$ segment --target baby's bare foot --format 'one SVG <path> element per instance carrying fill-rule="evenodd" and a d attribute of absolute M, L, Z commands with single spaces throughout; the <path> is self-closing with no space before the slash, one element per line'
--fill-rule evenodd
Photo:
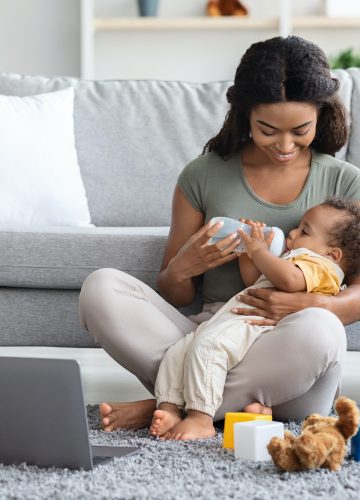
<path fill-rule="evenodd" d="M 153 436 L 161 437 L 179 422 L 182 420 L 182 413 L 180 409 L 175 405 L 171 405 L 175 408 L 169 408 L 170 404 L 165 408 L 164 405 L 160 405 L 159 409 L 155 410 L 152 421 L 150 426 L 149 433 Z"/>
<path fill-rule="evenodd" d="M 265 414 L 271 415 L 272 413 L 272 409 L 269 407 L 264 406 L 257 402 L 248 405 L 244 408 L 244 412 L 250 413 Z"/>
<path fill-rule="evenodd" d="M 109 432 L 121 428 L 121 429 L 134 430 L 144 428 L 150 425 L 153 413 L 156 408 L 156 399 L 149 399 L 134 402 L 114 403 L 101 403 L 99 407 L 102 425 L 103 430 Z"/>
<path fill-rule="evenodd" d="M 189 410 L 187 417 L 183 420 L 175 425 L 172 429 L 165 433 L 162 439 L 169 440 L 193 440 L 202 439 L 215 436 L 215 430 L 212 417 L 204 413 L 192 410 Z"/>

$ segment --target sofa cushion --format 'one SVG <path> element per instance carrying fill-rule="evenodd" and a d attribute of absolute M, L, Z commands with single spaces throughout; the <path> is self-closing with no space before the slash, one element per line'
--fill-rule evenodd
<path fill-rule="evenodd" d="M 360 166 L 360 97 L 360 68 L 353 68 L 349 70 L 349 74 L 351 75 L 353 83 L 352 99 L 351 108 L 351 127 L 348 150 L 347 157 L 347 161 L 355 165 Z"/>
<path fill-rule="evenodd" d="M 172 192 L 179 172 L 190 160 L 201 154 L 204 145 L 218 130 L 224 119 L 227 110 L 226 91 L 230 82 L 214 82 L 201 84 L 171 81 L 86 81 L 73 78 L 28 76 L 0 73 L 0 94 L 20 96 L 54 91 L 72 85 L 75 89 L 75 136 L 79 162 L 88 198 L 92 222 L 97 226 L 168 226 L 170 221 Z"/>
<path fill-rule="evenodd" d="M 350 351 L 360 351 L 360 321 L 353 323 L 345 327 L 347 340 L 347 349 Z"/>
<path fill-rule="evenodd" d="M 0 288 L 0 309 L 1 325 L 0 346 L 52 346 L 75 347 L 92 347 L 96 345 L 90 334 L 80 326 L 78 314 L 78 290 L 56 290 L 13 288 Z"/>
<path fill-rule="evenodd" d="M 353 83 L 352 75 L 346 70 L 342 69 L 337 69 L 332 72 L 333 76 L 337 78 L 340 83 L 339 94 L 349 114 L 349 119 L 350 117 L 351 103 L 352 99 Z M 336 157 L 342 160 L 349 161 L 348 157 L 348 153 L 349 143 L 345 144 L 341 150 L 336 153 Z M 354 165 L 360 166 L 360 157 Z"/>
<path fill-rule="evenodd" d="M 160 267 L 168 232 L 168 227 L 144 228 L 51 228 L 36 232 L 25 228 L 20 231 L 7 231 L 0 232 L 1 261 L 0 266 L 0 287 L 7 287 L 48 288 L 59 289 L 80 289 L 84 280 L 92 271 L 104 267 L 113 267 L 128 273 L 156 288 L 156 278 Z"/>
<path fill-rule="evenodd" d="M 13 96 L 0 96 L 0 135 L 1 139 L 0 156 L 0 227 L 25 224 L 31 226 L 78 226 L 87 227 L 91 226 L 89 208 L 77 158 L 75 143 L 73 114 L 74 110 L 74 89 L 69 87 L 60 91 L 23 97 Z"/>
<path fill-rule="evenodd" d="M 200 154 L 204 145 L 221 127 L 227 110 L 226 92 L 231 82 L 194 83 L 170 81 L 87 81 L 74 78 L 31 76 L 4 73 L 0 73 L 0 94 L 20 96 L 53 91 L 72 85 L 75 89 L 75 128 L 76 144 L 80 166 L 88 198 L 92 221 L 96 226 L 167 226 L 170 222 L 172 192 L 179 172 L 191 160 Z M 360 89 L 360 70 L 354 69 L 349 72 L 345 70 L 336 70 L 332 72 L 340 81 L 340 94 L 348 110 L 350 109 L 353 85 L 355 89 L 354 99 L 358 100 L 356 89 Z M 358 132 L 351 133 L 349 151 L 347 146 L 337 153 L 338 157 L 360 166 Z M 354 111 L 352 118 L 355 126 L 359 126 L 359 118 Z"/>

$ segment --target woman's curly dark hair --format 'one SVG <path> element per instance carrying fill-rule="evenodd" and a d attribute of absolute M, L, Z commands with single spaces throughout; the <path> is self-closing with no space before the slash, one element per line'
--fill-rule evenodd
<path fill-rule="evenodd" d="M 328 244 L 332 246 L 336 246 L 342 249 L 345 261 L 346 267 L 345 273 L 347 278 L 354 275 L 360 274 L 360 203 L 335 197 L 331 197 L 325 201 L 322 205 L 330 206 L 342 212 L 341 217 L 337 218 L 331 228 L 329 233 Z"/>
<path fill-rule="evenodd" d="M 326 55 L 318 46 L 297 36 L 277 37 L 253 44 L 244 54 L 236 71 L 234 83 L 227 91 L 227 99 L 231 106 L 220 132 L 205 145 L 203 153 L 214 151 L 225 160 L 230 158 L 249 142 L 249 114 L 256 105 L 290 101 L 305 102 L 315 105 L 319 111 L 316 134 L 311 146 L 323 153 L 334 154 L 346 143 L 348 135 L 348 123 L 346 110 L 338 95 L 339 81 L 331 77 L 329 65 Z"/>

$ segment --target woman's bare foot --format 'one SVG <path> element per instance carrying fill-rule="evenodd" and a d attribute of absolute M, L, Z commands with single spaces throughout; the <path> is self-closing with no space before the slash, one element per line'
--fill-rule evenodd
<path fill-rule="evenodd" d="M 169 403 L 162 403 L 159 405 L 159 409 L 155 410 L 150 427 L 149 432 L 152 436 L 162 437 L 162 436 L 179 422 L 182 420 L 182 411 L 177 405 Z"/>
<path fill-rule="evenodd" d="M 141 429 L 149 426 L 151 422 L 154 411 L 156 408 L 156 399 L 149 399 L 132 402 L 118 403 L 101 403 L 99 406 L 102 426 L 103 430 L 109 432 L 121 428 L 121 429 L 134 430 Z"/>
<path fill-rule="evenodd" d="M 266 414 L 271 415 L 272 413 L 272 409 L 269 407 L 264 406 L 257 402 L 248 405 L 244 408 L 244 412 L 251 413 Z"/>
<path fill-rule="evenodd" d="M 167 432 L 164 435 L 161 439 L 169 440 L 191 440 L 202 439 L 215 436 L 215 430 L 212 417 L 204 413 L 193 410 L 189 410 L 186 418 L 177 424 Z"/>

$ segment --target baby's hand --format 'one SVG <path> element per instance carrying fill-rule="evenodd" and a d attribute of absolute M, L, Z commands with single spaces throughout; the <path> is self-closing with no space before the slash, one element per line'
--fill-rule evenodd
<path fill-rule="evenodd" d="M 240 218 L 239 221 L 246 224 L 251 225 L 252 223 L 259 224 L 260 224 L 261 227 L 265 227 L 267 225 L 264 222 L 260 221 L 254 221 L 251 219 Z"/>
<path fill-rule="evenodd" d="M 246 233 L 240 229 L 238 231 L 244 243 L 247 255 L 252 259 L 253 254 L 258 250 L 262 249 L 269 250 L 272 241 L 275 233 L 272 230 L 265 238 L 264 233 L 262 229 L 265 225 L 264 223 L 254 222 L 249 220 L 249 222 L 245 222 L 251 226 L 252 230 L 250 235 Z"/>

